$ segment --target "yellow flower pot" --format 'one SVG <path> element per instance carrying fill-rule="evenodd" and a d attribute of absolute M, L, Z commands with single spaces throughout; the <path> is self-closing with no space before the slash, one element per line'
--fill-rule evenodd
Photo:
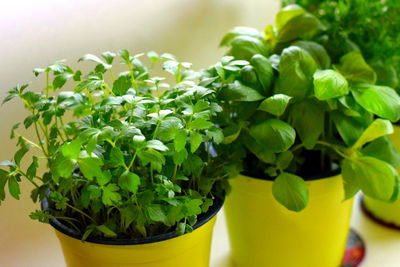
<path fill-rule="evenodd" d="M 398 228 L 400 228 L 400 199 L 396 200 L 397 201 L 391 203 L 389 202 L 385 202 L 377 200 L 364 196 L 363 205 L 368 214 L 372 216 L 376 220 L 385 224 Z M 394 126 L 394 133 L 389 136 L 394 145 L 396 149 L 400 151 L 400 126 Z M 400 172 L 400 168 L 398 168 L 397 171 Z"/>
<path fill-rule="evenodd" d="M 56 234 L 61 244 L 65 259 L 68 267 L 152 267 L 205 267 L 209 266 L 210 252 L 212 233 L 216 219 L 216 215 L 222 205 L 222 201 L 216 200 L 214 204 L 207 213 L 199 217 L 199 221 L 195 226 L 193 232 L 178 236 L 174 233 L 170 233 L 138 240 L 94 239 L 89 242 L 84 242 L 78 239 L 76 232 L 60 222 L 56 220 L 51 220 L 51 224 L 55 229 Z"/>
<path fill-rule="evenodd" d="M 340 266 L 345 250 L 349 227 L 352 205 L 352 200 L 343 201 L 344 197 L 343 183 L 340 175 L 307 181 L 310 195 L 308 206 L 302 211 L 298 213 L 287 210 L 275 200 L 272 194 L 272 181 L 263 180 L 240 175 L 230 180 L 233 190 L 224 203 L 232 253 L 232 260 L 236 266 L 241 267 L 322 267 L 336 267 Z"/>

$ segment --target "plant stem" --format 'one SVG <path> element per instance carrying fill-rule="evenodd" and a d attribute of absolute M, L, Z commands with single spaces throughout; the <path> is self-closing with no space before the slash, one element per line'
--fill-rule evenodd
<path fill-rule="evenodd" d="M 89 219 L 95 224 L 97 225 L 97 222 L 91 217 L 84 212 L 71 205 L 68 203 L 66 203 L 66 207 L 67 206 L 73 210 L 79 213 L 85 217 Z"/>

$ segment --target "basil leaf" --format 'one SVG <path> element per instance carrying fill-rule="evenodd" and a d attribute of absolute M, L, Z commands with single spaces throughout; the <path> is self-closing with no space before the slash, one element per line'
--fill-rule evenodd
<path fill-rule="evenodd" d="M 281 116 L 285 111 L 287 106 L 288 106 L 289 102 L 292 98 L 292 97 L 282 94 L 276 94 L 272 96 L 267 98 L 262 102 L 258 108 L 258 110 L 260 110 L 265 111 L 277 116 Z"/>
<path fill-rule="evenodd" d="M 293 145 L 295 140 L 296 134 L 295 130 L 288 124 L 280 120 L 276 119 L 268 119 L 255 125 L 250 128 L 250 135 L 258 142 L 263 145 L 264 149 L 268 149 L 274 152 L 282 152 L 288 149 Z"/>
<path fill-rule="evenodd" d="M 290 112 L 290 116 L 292 123 L 305 147 L 308 149 L 312 149 L 315 145 L 323 131 L 324 131 L 325 113 L 324 107 L 316 101 L 310 99 L 293 105 Z"/>
<path fill-rule="evenodd" d="M 365 195 L 383 201 L 389 201 L 393 194 L 397 182 L 396 179 L 397 172 L 390 164 L 375 158 L 362 156 L 351 160 L 345 159 L 343 165 L 343 175 L 347 180 L 354 179 Z"/>
<path fill-rule="evenodd" d="M 368 84 L 361 84 L 356 86 L 351 87 L 352 94 L 357 102 L 359 104 L 368 111 L 385 119 L 388 119 L 394 122 L 398 121 L 400 118 L 400 98 L 396 92 L 396 91 L 391 88 L 387 87 Z"/>
<path fill-rule="evenodd" d="M 284 172 L 277 177 L 274 182 L 272 187 L 272 191 L 275 199 L 289 210 L 298 212 L 304 209 L 308 202 L 308 196 L 309 194 L 307 186 L 303 179 L 301 177 L 288 173 Z"/>
<path fill-rule="evenodd" d="M 374 120 L 362 134 L 360 137 L 352 147 L 352 149 L 357 149 L 361 147 L 365 144 L 373 140 L 383 136 L 392 134 L 394 132 L 392 124 L 387 120 L 377 119 L 375 120 Z"/>
<path fill-rule="evenodd" d="M 339 73 L 333 70 L 318 70 L 313 74 L 314 82 L 314 91 L 315 97 L 321 100 L 326 100 L 349 94 L 348 81 Z"/>
<path fill-rule="evenodd" d="M 357 82 L 376 83 L 376 74 L 372 68 L 366 63 L 362 55 L 359 51 L 352 51 L 343 56 L 340 60 L 340 65 L 336 67 L 342 75 L 351 81 Z"/>
<path fill-rule="evenodd" d="M 297 16 L 305 14 L 306 12 L 303 8 L 297 5 L 288 5 L 281 9 L 276 16 L 275 21 L 275 25 L 278 31 L 280 31 L 285 25 L 287 23 L 292 19 Z"/>
<path fill-rule="evenodd" d="M 290 96 L 302 98 L 311 93 L 313 74 L 317 69 L 317 65 L 312 56 L 305 50 L 299 47 L 295 46 L 291 46 L 285 49 L 284 49 L 280 58 L 279 67 L 279 76 L 277 82 L 276 93 L 282 93 Z"/>

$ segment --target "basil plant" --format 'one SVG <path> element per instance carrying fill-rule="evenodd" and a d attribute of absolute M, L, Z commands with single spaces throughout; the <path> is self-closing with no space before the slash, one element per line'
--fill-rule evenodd
<path fill-rule="evenodd" d="M 18 97 L 31 114 L 23 120 L 23 126 L 34 131 L 36 135 L 35 140 L 21 135 L 22 129 L 18 129 L 19 123 L 13 127 L 11 137 L 16 139 L 19 148 L 12 160 L 0 161 L 0 201 L 5 200 L 5 187 L 16 200 L 20 197 L 20 182 L 27 179 L 34 187 L 31 196 L 34 202 L 47 198 L 51 210 L 33 212 L 30 217 L 46 223 L 53 217 L 82 232 L 82 238 L 97 236 L 111 238 L 142 238 L 175 231 L 179 234 L 190 232 L 199 215 L 207 211 L 216 198 L 223 198 L 226 186 L 224 165 L 210 148 L 224 139 L 222 131 L 209 120 L 222 110 L 216 99 L 214 90 L 197 85 L 198 74 L 190 69 L 190 63 L 180 61 L 170 54 L 159 55 L 154 52 L 148 53 L 150 67 L 146 67 L 139 58 L 143 55 L 132 55 L 125 49 L 117 54 L 106 52 L 99 57 L 91 54 L 86 55 L 78 61 L 90 61 L 95 67 L 85 75 L 60 61 L 46 68 L 34 70 L 35 75 L 42 77 L 45 84 L 36 90 L 28 91 L 28 85 L 18 86 L 9 91 L 4 103 Z M 161 77 L 151 77 L 151 71 L 158 62 L 162 62 L 163 69 L 172 75 L 170 85 Z M 115 74 L 115 68 L 123 71 Z M 45 170 L 43 174 L 38 169 Z"/>
<path fill-rule="evenodd" d="M 397 31 L 400 27 L 400 2 L 396 0 L 384 0 L 386 1 L 374 0 L 367 1 L 361 0 L 340 0 L 336 1 L 324 0 L 283 0 L 282 5 L 292 10 L 295 6 L 289 4 L 298 4 L 319 18 L 323 22 L 327 29 L 321 39 L 332 56 L 335 57 L 354 49 L 358 49 L 362 51 L 365 58 L 377 74 L 377 83 L 383 85 L 391 86 L 398 90 L 399 86 L 400 60 L 400 36 Z"/>
<path fill-rule="evenodd" d="M 392 123 L 400 119 L 400 98 L 392 87 L 376 85 L 377 77 L 376 72 L 367 64 L 361 52 L 357 50 L 353 50 L 340 56 L 336 61 L 331 57 L 323 43 L 319 42 L 326 31 L 325 27 L 316 17 L 297 6 L 290 6 L 277 13 L 275 26 L 267 26 L 264 33 L 252 28 L 238 27 L 227 33 L 220 45 L 228 48 L 227 55 L 219 62 L 203 72 L 201 85 L 216 90 L 223 111 L 215 117 L 215 122 L 223 131 L 225 136 L 221 148 L 225 157 L 232 163 L 236 172 L 263 179 L 274 180 L 272 193 L 277 201 L 291 211 L 300 211 L 306 207 L 309 195 L 305 180 L 334 173 L 341 169 L 346 199 L 353 197 L 360 189 L 367 195 L 373 198 L 388 201 L 396 199 L 398 191 L 398 176 L 395 168 L 400 162 L 400 156 L 387 137 L 393 133 Z"/>

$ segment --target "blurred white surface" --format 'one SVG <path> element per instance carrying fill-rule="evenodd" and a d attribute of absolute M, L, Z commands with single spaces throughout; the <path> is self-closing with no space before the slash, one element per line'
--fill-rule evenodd
<path fill-rule="evenodd" d="M 279 6 L 279 0 L 116 0 L 110 1 L 96 0 L 0 0 L 0 98 L 4 97 L 6 91 L 18 83 L 25 83 L 33 79 L 32 68 L 43 66 L 64 58 L 75 64 L 77 58 L 86 53 L 98 53 L 108 50 L 115 51 L 125 47 L 137 53 L 152 50 L 175 53 L 179 58 L 194 63 L 194 68 L 201 68 L 212 64 L 222 55 L 223 50 L 217 48 L 218 42 L 225 32 L 237 25 L 252 26 L 262 30 L 263 26 L 273 22 L 273 17 Z M 50 226 L 30 221 L 27 214 L 36 207 L 29 202 L 29 185 L 24 185 L 23 190 L 24 194 L 21 201 L 10 200 L 0 207 L 0 267 L 52 267 L 65 266 L 60 248 Z M 364 238 L 367 243 L 367 256 L 363 267 L 399 267 L 400 232 L 383 228 L 363 217 L 357 205 L 354 210 L 352 225 Z M 12 104 L 0 108 L 0 160 L 10 158 L 15 144 L 8 140 L 9 130 L 14 122 L 23 118 L 21 105 Z M 230 267 L 228 240 L 223 213 L 218 218 L 214 236 L 211 267 Z"/>

